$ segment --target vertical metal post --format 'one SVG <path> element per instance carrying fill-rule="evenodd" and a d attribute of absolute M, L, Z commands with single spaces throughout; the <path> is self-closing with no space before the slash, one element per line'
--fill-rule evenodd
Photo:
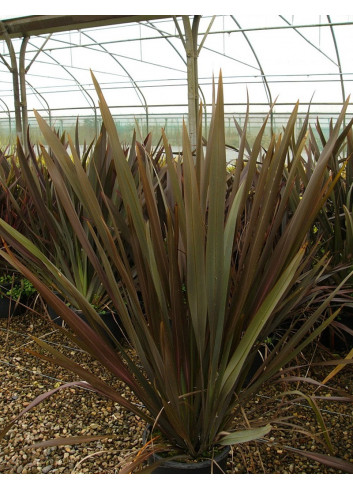
<path fill-rule="evenodd" d="M 20 51 L 19 66 L 19 77 L 20 85 L 21 101 L 22 123 L 22 141 L 26 152 L 28 148 L 26 134 L 28 126 L 28 115 L 27 104 L 26 85 L 25 74 L 26 76 L 25 61 L 25 54 L 27 45 L 29 38 L 28 36 L 23 38 Z"/>
<path fill-rule="evenodd" d="M 11 64 L 7 66 L 12 74 L 13 84 L 13 90 L 15 114 L 16 128 L 16 132 L 17 136 L 27 150 L 27 141 L 26 134 L 28 123 L 26 88 L 25 73 L 26 75 L 25 62 L 25 53 L 29 37 L 25 36 L 22 41 L 19 60 L 19 68 L 12 41 L 3 23 L 0 20 L 0 26 L 4 35 L 5 41 L 7 45 L 10 57 Z"/>
<path fill-rule="evenodd" d="M 7 65 L 12 75 L 13 81 L 14 109 L 15 107 L 16 134 L 21 140 L 22 138 L 21 110 L 20 99 L 20 93 L 18 68 L 16 56 L 10 36 L 9 36 L 5 27 L 1 21 L 0 25 L 2 29 L 9 53 L 10 57 L 11 65 Z"/>

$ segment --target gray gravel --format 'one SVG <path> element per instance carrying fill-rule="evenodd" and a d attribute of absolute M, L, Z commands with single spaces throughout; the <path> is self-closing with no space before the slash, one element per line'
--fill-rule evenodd
<path fill-rule="evenodd" d="M 145 424 L 136 416 L 127 412 L 118 405 L 83 389 L 65 389 L 44 402 L 20 419 L 0 443 L 0 474 L 72 474 L 77 473 L 96 474 L 100 473 L 113 474 L 118 473 L 127 456 L 137 452 L 142 445 L 142 434 Z M 64 382 L 79 380 L 75 375 L 60 368 L 43 362 L 25 351 L 24 347 L 35 349 L 27 334 L 33 334 L 51 341 L 81 364 L 108 380 L 127 396 L 133 399 L 131 392 L 115 379 L 111 379 L 107 372 L 87 355 L 68 343 L 66 337 L 54 329 L 43 317 L 29 313 L 9 321 L 0 319 L 0 428 L 24 408 L 36 396 Z M 229 458 L 227 473 L 339 473 L 339 471 L 285 451 L 274 445 L 267 446 L 256 443 L 248 443 L 234 449 Z M 352 404 L 321 402 L 323 413 L 337 455 L 353 462 L 353 415 Z M 299 448 L 327 453 L 326 448 L 305 435 L 278 430 L 272 432 L 271 440 Z M 107 436 L 103 439 L 83 444 L 34 449 L 30 446 L 37 442 L 57 437 L 81 435 Z M 288 411 L 296 422 L 313 432 L 318 430 L 313 413 L 308 409 L 299 405 Z M 353 366 L 346 366 L 334 382 L 353 395 Z M 259 407 L 257 416 L 267 415 L 264 401 L 274 394 L 274 386 L 263 391 L 254 403 Z M 315 376 L 320 380 L 330 369 L 315 370 Z"/>

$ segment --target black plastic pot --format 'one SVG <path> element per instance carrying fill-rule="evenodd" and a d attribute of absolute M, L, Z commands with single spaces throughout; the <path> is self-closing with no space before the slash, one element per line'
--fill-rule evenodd
<path fill-rule="evenodd" d="M 328 326 L 322 333 L 320 339 L 320 343 L 327 348 L 332 352 L 343 353 L 349 351 L 353 348 L 353 318 L 352 313 L 346 313 L 339 321 L 345 329 L 338 327 Z"/>
<path fill-rule="evenodd" d="M 340 354 L 344 354 L 350 351 L 353 347 L 353 307 L 348 306 L 344 306 L 337 317 L 334 320 L 320 335 L 320 343 L 332 352 L 336 352 Z"/>
<path fill-rule="evenodd" d="M 259 368 L 263 363 L 264 347 L 261 347 L 260 351 L 257 351 L 254 358 L 250 368 L 243 383 L 243 387 L 246 387 L 250 382 L 253 376 Z"/>
<path fill-rule="evenodd" d="M 116 339 L 120 340 L 124 337 L 118 323 L 118 317 L 112 311 L 108 311 L 104 313 L 98 313 L 103 321 L 109 329 Z M 50 319 L 54 321 L 56 324 L 61 325 L 62 323 L 62 318 L 50 307 L 52 306 L 47 305 L 47 309 Z M 84 320 L 87 321 L 87 320 L 82 311 L 72 308 L 76 314 Z"/>
<path fill-rule="evenodd" d="M 17 285 L 21 282 L 13 282 L 15 283 L 1 284 L 0 287 L 1 292 L 0 297 L 0 318 L 4 318 L 16 316 L 26 313 L 26 308 L 24 304 L 27 302 L 27 298 L 20 298 L 20 302 L 16 302 L 16 300 L 7 295 L 7 292 L 11 290 L 14 285 Z"/>
<path fill-rule="evenodd" d="M 199 462 L 188 463 L 182 461 L 164 460 L 164 457 L 158 454 L 159 453 L 152 454 L 148 461 L 149 465 L 151 465 L 156 462 L 161 462 L 153 471 L 154 474 L 221 474 L 226 472 L 227 460 L 230 449 L 229 445 L 224 447 L 220 447 L 220 451 L 215 455 L 213 459 L 206 459 Z M 149 424 L 145 429 L 143 435 L 143 444 L 147 442 L 150 435 L 151 426 Z"/>

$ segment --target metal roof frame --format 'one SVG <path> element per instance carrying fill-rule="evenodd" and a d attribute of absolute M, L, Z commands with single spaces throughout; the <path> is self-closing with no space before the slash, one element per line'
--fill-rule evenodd
<path fill-rule="evenodd" d="M 35 15 L 16 18 L 4 19 L 2 23 L 6 30 L 10 38 L 18 38 L 36 35 L 60 32 L 100 26 L 130 23 L 168 18 L 173 17 L 169 15 L 84 15 Z M 0 39 L 5 39 L 4 33 L 0 32 Z"/>
<path fill-rule="evenodd" d="M 199 32 L 200 16 L 144 15 L 99 15 L 57 15 L 41 16 L 35 15 L 8 19 L 0 21 L 0 40 L 4 40 L 8 47 L 8 55 L 0 55 L 0 61 L 12 74 L 15 105 L 16 131 L 25 144 L 26 108 L 26 83 L 33 90 L 37 90 L 27 83 L 25 77 L 30 67 L 42 51 L 49 56 L 44 46 L 53 33 L 65 32 L 105 26 L 141 23 L 155 29 L 162 38 L 169 43 L 186 65 L 188 96 L 188 119 L 190 135 L 195 131 L 198 109 L 199 93 L 203 99 L 205 110 L 207 105 L 201 89 L 198 73 L 197 59 L 207 35 L 238 33 L 245 38 L 255 63 L 250 64 L 248 60 L 240 60 L 207 46 L 203 48 L 259 71 L 256 77 L 260 80 L 254 82 L 263 84 L 267 98 L 268 105 L 272 106 L 271 86 L 277 81 L 272 79 L 278 75 L 266 72 L 251 40 L 247 34 L 258 31 L 281 30 L 292 30 L 334 65 L 340 82 L 343 102 L 345 98 L 345 81 L 352 82 L 347 77 L 347 73 L 342 72 L 341 62 L 334 29 L 343 26 L 353 25 L 353 21 L 345 22 L 334 22 L 326 15 L 327 22 L 323 22 L 307 24 L 290 22 L 285 17 L 280 15 L 284 25 L 263 26 L 242 28 L 234 15 L 229 15 L 238 28 L 234 30 L 231 25 L 226 28 L 211 31 L 214 15 L 205 32 Z M 105 46 L 114 40 L 98 42 L 91 38 L 93 42 L 79 47 L 96 48 L 109 54 L 122 68 L 127 73 L 145 111 L 148 126 L 149 105 L 143 92 L 145 87 L 130 74 L 116 56 Z M 302 28 L 319 27 L 330 27 L 331 37 L 336 53 L 329 56 L 316 41 L 301 32 Z M 30 51 L 33 58 L 28 65 L 24 66 L 27 45 L 32 45 L 28 40 L 32 36 L 43 36 L 43 46 L 35 47 L 36 51 Z M 168 32 L 153 25 L 153 21 L 174 20 L 176 32 Z M 85 88 L 70 72 L 70 67 L 61 66 L 75 82 L 86 98 L 91 98 Z M 21 48 L 16 54 L 11 44 L 14 39 L 22 39 Z M 180 49 L 171 43 L 172 37 L 181 39 Z M 97 117 L 95 104 L 90 99 L 89 104 Z M 37 92 L 43 99 L 48 107 L 49 115 L 51 109 L 42 95 Z M 126 39 L 118 42 L 136 41 L 136 39 Z M 50 56 L 56 64 L 61 64 Z M 60 46 L 54 49 L 67 49 Z M 10 120 L 10 111 L 6 109 Z"/>
<path fill-rule="evenodd" d="M 13 84 L 17 135 L 27 149 L 26 133 L 28 122 L 26 88 L 25 76 L 27 72 L 24 65 L 24 61 L 27 43 L 31 35 L 49 34 L 92 27 L 130 23 L 173 18 L 186 52 L 189 111 L 188 123 L 192 146 L 196 148 L 196 132 L 198 112 L 198 84 L 197 59 L 199 52 L 208 33 L 207 31 L 199 47 L 197 45 L 198 27 L 201 16 L 194 15 L 192 25 L 188 16 L 154 15 L 141 15 L 99 16 L 92 15 L 80 16 L 71 16 L 56 15 L 52 16 L 27 16 L 0 21 L 0 39 L 6 40 L 11 59 L 11 66 L 1 57 L 13 76 Z M 19 60 L 17 61 L 12 43 L 12 38 L 22 38 Z M 146 112 L 146 116 L 148 119 L 148 106 L 143 94 L 133 79 L 132 81 L 136 90 L 142 95 Z M 178 17 L 182 17 L 185 34 L 185 39 L 178 24 Z M 96 120 L 96 112 L 94 108 Z M 28 67 L 32 64 L 33 60 Z"/>
<path fill-rule="evenodd" d="M 18 136 L 26 148 L 26 133 L 28 122 L 26 88 L 25 76 L 30 66 L 41 50 L 39 50 L 30 64 L 26 69 L 24 66 L 24 62 L 26 47 L 30 36 L 56 33 L 93 27 L 131 23 L 163 19 L 173 17 L 169 15 L 120 15 L 116 16 L 108 15 L 56 15 L 38 16 L 39 15 L 5 19 L 0 22 L 0 40 L 5 40 L 11 55 L 11 67 L 5 62 L 5 64 L 13 75 L 13 87 L 15 103 L 16 131 Z M 11 40 L 15 38 L 22 38 L 21 49 L 18 64 L 16 59 Z M 96 108 L 93 101 L 96 129 L 97 132 L 97 123 Z M 81 86 L 73 75 L 69 73 L 84 91 L 87 93 Z M 147 104 L 145 100 L 145 108 Z"/>

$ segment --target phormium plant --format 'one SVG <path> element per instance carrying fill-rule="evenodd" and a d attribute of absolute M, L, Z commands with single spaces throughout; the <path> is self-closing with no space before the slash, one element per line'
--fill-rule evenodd
<path fill-rule="evenodd" d="M 246 157 L 246 124 L 243 131 L 234 175 L 227 174 L 225 149 L 222 81 L 220 77 L 207 145 L 203 148 L 200 126 L 195 157 L 184 126 L 182 158 L 174 159 L 165 133 L 163 137 L 166 161 L 164 179 L 160 179 L 149 153 L 142 144 L 136 143 L 137 169 L 135 174 L 120 143 L 116 128 L 97 81 L 93 77 L 115 167 L 119 196 L 125 217 L 124 229 L 128 231 L 131 255 L 127 251 L 114 210 L 104 195 L 98 199 L 73 143 L 69 140 L 70 156 L 60 140 L 38 114 L 37 119 L 53 157 L 42 147 L 41 151 L 66 218 L 119 316 L 127 335 L 141 362 L 143 369 L 136 365 L 116 338 L 114 349 L 100 333 L 104 325 L 94 309 L 77 289 L 33 242 L 0 220 L 0 231 L 7 248 L 0 254 L 29 279 L 44 298 L 69 325 L 77 342 L 115 376 L 128 386 L 147 409 L 142 409 L 128 400 L 104 381 L 38 338 L 33 338 L 47 353 L 34 355 L 70 369 L 81 377 L 82 381 L 76 383 L 115 401 L 144 419 L 160 432 L 159 444 L 151 451 L 166 449 L 195 458 L 211 453 L 215 445 L 231 445 L 265 437 L 271 431 L 271 424 L 257 421 L 249 429 L 235 423 L 235 416 L 269 379 L 273 377 L 324 329 L 337 314 L 321 319 L 339 288 L 330 293 L 307 315 L 304 301 L 314 300 L 319 291 L 316 285 L 327 264 L 326 256 L 317 261 L 306 241 L 312 223 L 332 189 L 333 183 L 327 172 L 327 165 L 338 138 L 348 100 L 317 160 L 310 179 L 298 199 L 294 199 L 301 173 L 302 154 L 306 141 L 305 132 L 293 145 L 294 127 L 298 109 L 296 105 L 283 134 L 273 135 L 266 152 L 261 146 L 266 120 Z M 281 324 L 290 317 L 285 330 L 277 339 L 274 348 L 249 381 L 247 377 L 260 344 L 275 334 Z M 66 297 L 73 297 L 87 318 L 88 324 L 67 307 L 46 285 L 42 278 L 46 274 L 55 277 L 58 289 Z M 311 455 L 346 470 L 352 470 L 351 464 L 320 454 Z M 82 223 L 74 203 L 77 198 L 88 219 Z M 36 406 L 40 401 L 58 390 L 54 389 L 31 403 L 21 414 Z M 299 396 L 297 390 L 285 392 L 287 396 Z M 1 432 L 3 437 L 18 416 Z M 108 226 L 103 216 L 107 211 L 110 219 Z"/>

